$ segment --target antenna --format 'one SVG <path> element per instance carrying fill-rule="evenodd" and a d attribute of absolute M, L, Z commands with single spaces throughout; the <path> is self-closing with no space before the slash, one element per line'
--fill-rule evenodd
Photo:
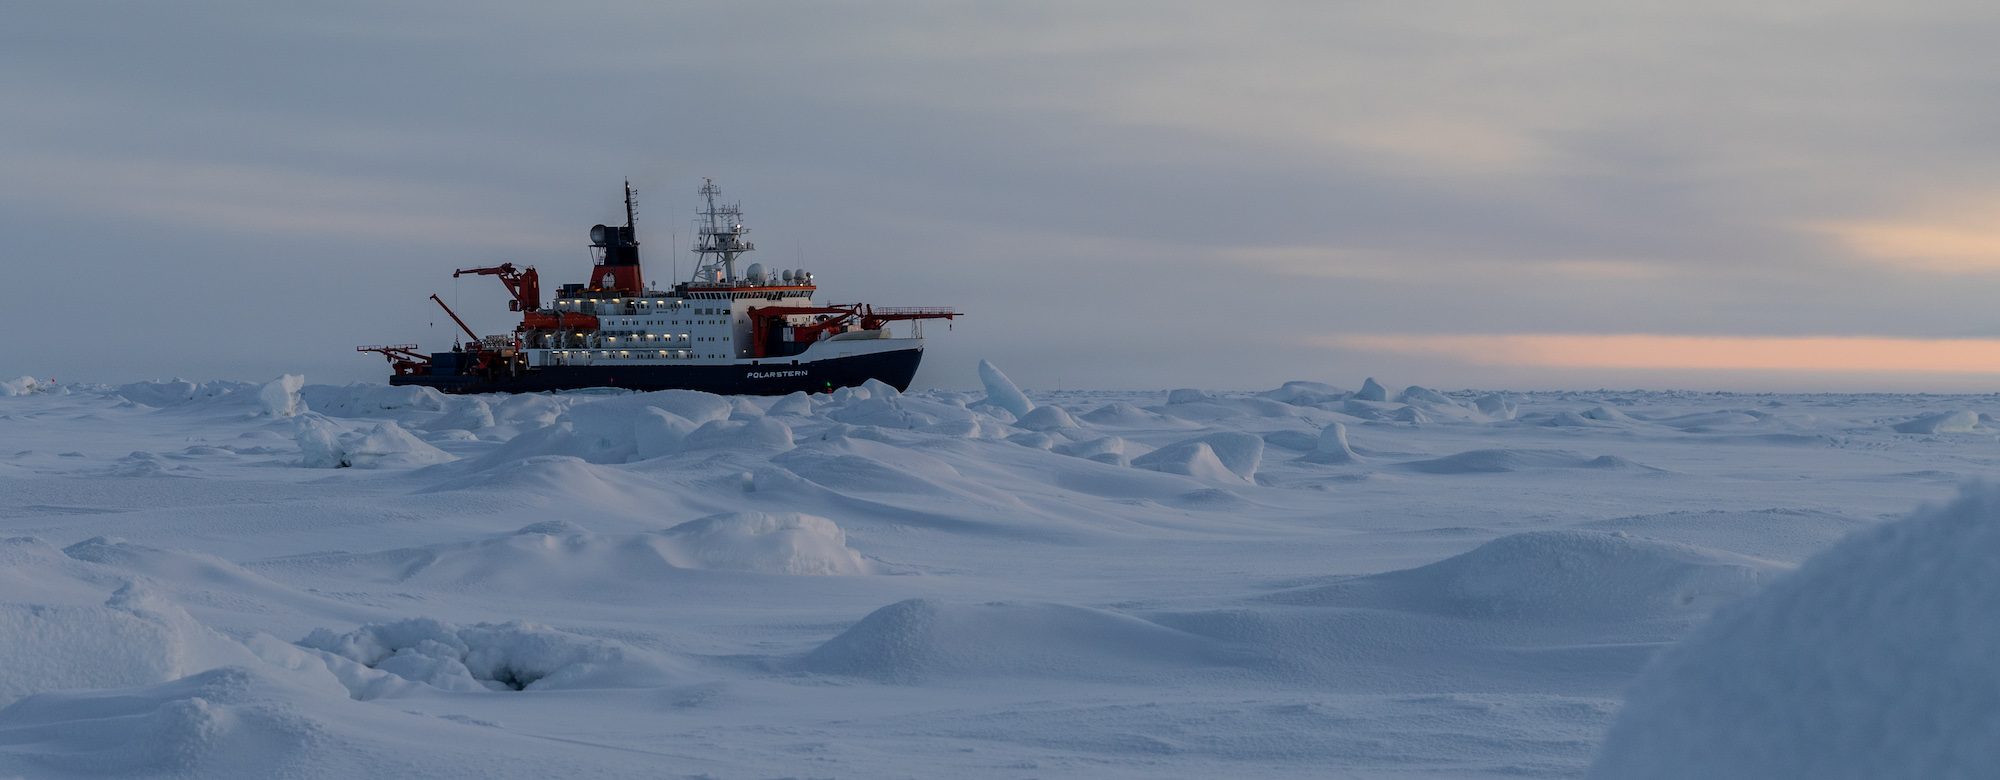
<path fill-rule="evenodd" d="M 629 232 L 634 227 L 635 223 L 635 193 L 627 178 L 624 183 L 625 199 L 625 203 L 627 214 L 627 221 L 626 226 Z"/>

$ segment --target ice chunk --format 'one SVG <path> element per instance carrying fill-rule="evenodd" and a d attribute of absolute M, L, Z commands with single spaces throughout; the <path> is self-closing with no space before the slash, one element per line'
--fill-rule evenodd
<path fill-rule="evenodd" d="M 0 381 L 0 397 L 13 397 L 22 396 L 42 391 L 45 385 L 32 376 L 23 376 L 17 379 Z"/>
<path fill-rule="evenodd" d="M 1492 393 L 1479 397 L 1475 402 L 1476 408 L 1482 413 L 1495 420 L 1513 420 L 1518 414 L 1518 405 L 1514 400 L 1501 393 Z"/>
<path fill-rule="evenodd" d="M 266 416 L 281 418 L 293 417 L 304 411 L 306 407 L 300 396 L 300 391 L 304 384 L 304 376 L 293 374 L 285 374 L 262 386 L 257 393 Z"/>
<path fill-rule="evenodd" d="M 1033 404 L 1010 379 L 989 361 L 981 360 L 978 367 L 979 374 L 986 391 L 986 402 L 1006 410 L 1018 418 L 1024 416 L 1034 408 Z"/>
<path fill-rule="evenodd" d="M 1360 390 L 1354 394 L 1354 399 L 1364 401 L 1383 402 L 1388 400 L 1388 394 L 1385 387 L 1378 383 L 1373 377 L 1369 377 L 1364 382 Z"/>

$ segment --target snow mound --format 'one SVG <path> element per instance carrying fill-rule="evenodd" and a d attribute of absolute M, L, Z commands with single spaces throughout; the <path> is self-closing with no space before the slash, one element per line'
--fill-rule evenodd
<path fill-rule="evenodd" d="M 295 438 L 303 457 L 302 465 L 309 468 L 408 468 L 446 462 L 456 458 L 411 434 L 393 421 L 380 421 L 364 429 L 347 427 L 321 415 L 311 413 L 297 418 Z"/>
<path fill-rule="evenodd" d="M 791 427 L 756 410 L 755 406 L 740 407 L 729 398 L 699 391 L 668 390 L 612 397 L 575 405 L 555 417 L 549 424 L 520 434 L 477 459 L 477 468 L 492 468 L 526 459 L 553 455 L 568 456 L 599 464 L 616 464 L 677 454 L 694 449 L 740 448 L 750 450 L 782 450 L 792 447 Z"/>
<path fill-rule="evenodd" d="M 177 379 L 165 381 L 153 381 L 125 384 L 113 389 L 115 395 L 138 404 L 158 408 L 176 407 L 192 403 L 219 400 L 259 386 L 243 382 L 221 380 L 199 383 Z"/>
<path fill-rule="evenodd" d="M 1019 418 L 1018 425 L 1031 431 L 1039 431 L 1044 432 L 1078 427 L 1076 422 L 1068 412 L 1059 406 L 1045 405 L 1038 406 Z"/>
<path fill-rule="evenodd" d="M 1053 453 L 1086 459 L 1117 466 L 1127 466 L 1130 462 L 1128 454 L 1129 443 L 1120 437 L 1108 436 L 1090 440 L 1064 443 L 1052 447 Z"/>
<path fill-rule="evenodd" d="M 796 391 L 773 402 L 765 413 L 770 416 L 811 416 L 813 409 L 811 399 L 807 394 L 801 391 Z"/>
<path fill-rule="evenodd" d="M 504 691 L 656 687 L 671 683 L 678 675 L 669 661 L 626 645 L 518 621 L 460 626 L 428 618 L 414 618 L 386 624 L 368 624 L 344 634 L 318 628 L 299 642 L 300 646 L 320 651 L 416 682 L 451 691 Z"/>
<path fill-rule="evenodd" d="M 913 410 L 904 398 L 896 397 L 879 398 L 871 397 L 837 403 L 824 413 L 827 419 L 851 425 L 904 429 L 913 429 L 935 424 L 940 421 L 938 417 Z"/>
<path fill-rule="evenodd" d="M 1553 414 L 1541 424 L 1550 427 L 1593 428 L 1629 428 L 1642 425 L 1642 422 L 1613 407 L 1606 405 L 1599 405 L 1582 411 L 1567 410 Z"/>
<path fill-rule="evenodd" d="M 1252 480 L 1261 462 L 1264 443 L 1260 436 L 1237 431 L 1223 431 L 1174 443 L 1132 460 L 1130 465 L 1151 470 L 1217 480 L 1242 482 Z"/>
<path fill-rule="evenodd" d="M 432 388 L 408 385 L 398 386 L 364 383 L 356 383 L 344 386 L 316 385 L 301 387 L 301 399 L 316 412 L 334 417 L 358 417 L 379 418 L 404 416 L 413 412 L 432 413 L 445 411 L 448 402 L 445 396 Z"/>
<path fill-rule="evenodd" d="M 1731 551 L 1776 561 L 1796 562 L 1807 554 L 1825 549 L 1846 535 L 1865 525 L 1867 521 L 1813 509 L 1770 508 L 1755 510 L 1689 510 L 1605 519 L 1582 524 L 1574 528 L 1610 532 L 1625 532 L 1650 538 Z"/>
<path fill-rule="evenodd" d="M 1276 389 L 1259 393 L 1260 397 L 1284 403 L 1302 406 L 1308 406 L 1335 402 L 1345 400 L 1352 393 L 1325 383 L 1305 381 L 1288 381 Z"/>
<path fill-rule="evenodd" d="M 1309 462 L 1322 463 L 1351 463 L 1359 460 L 1349 444 L 1345 425 L 1337 421 L 1329 423 L 1321 432 L 1313 451 L 1303 458 Z"/>
<path fill-rule="evenodd" d="M 978 366 L 978 372 L 986 392 L 986 402 L 1010 412 L 1017 418 L 1026 415 L 1035 406 L 1010 379 L 990 362 L 982 359 Z"/>
<path fill-rule="evenodd" d="M 254 662 L 225 666 L 159 684 L 111 690 L 62 691 L 26 698 L 0 713 L 0 743 L 15 755 L 32 759 L 36 777 L 52 769 L 63 776 L 224 777 L 312 776 L 326 769 L 331 740 L 325 725 L 299 705 L 335 693 L 306 688 L 282 673 Z"/>
<path fill-rule="evenodd" d="M 1754 592 L 1785 567 L 1777 563 L 1721 551 L 1619 534 L 1565 530 L 1517 534 L 1498 538 L 1468 552 L 1429 565 L 1284 592 L 1268 597 L 1280 603 L 1379 607 L 1473 618 L 1539 619 L 1569 621 L 1606 621 L 1672 617 L 1693 618 Z"/>
<path fill-rule="evenodd" d="M 882 607 L 806 655 L 799 664 L 804 671 L 910 684 L 950 678 L 1020 677 L 1104 679 L 1130 678 L 1160 668 L 1227 665 L 1235 662 L 1235 654 L 1219 642 L 1131 616 L 1078 606 L 1053 603 L 994 603 L 958 606 L 930 599 L 911 599 Z"/>
<path fill-rule="evenodd" d="M 694 450 L 732 448 L 769 451 L 782 451 L 794 447 L 793 431 L 784 423 L 765 416 L 748 420 L 713 420 L 688 433 L 681 443 L 683 450 Z"/>
<path fill-rule="evenodd" d="M 1475 400 L 1474 407 L 1481 413 L 1494 420 L 1512 420 L 1518 415 L 1518 403 L 1508 396 L 1498 393 L 1491 393 L 1482 396 Z"/>
<path fill-rule="evenodd" d="M 1739 607 L 1719 613 L 1713 621 L 1661 655 L 1630 691 L 1626 706 L 1608 736 L 1591 776 L 1605 778 L 1929 778 L 1990 776 L 2000 757 L 2000 685 L 1991 664 L 2000 654 L 2000 631 L 1991 618 L 2000 612 L 2000 578 L 1993 577 L 1993 561 L 2000 556 L 2000 485 L 1971 486 L 1951 505 L 1920 511 L 1914 518 L 1854 533 Z"/>
<path fill-rule="evenodd" d="M 1957 410 L 1924 415 L 1892 426 L 1894 431 L 1901 433 L 1933 435 L 1943 433 L 1965 433 L 1972 432 L 1980 425 L 1980 418 L 1977 413 L 1965 410 Z"/>
<path fill-rule="evenodd" d="M 238 644 L 198 623 L 177 605 L 143 586 L 127 583 L 100 606 L 0 603 L 0 659 L 0 705 L 32 693 L 73 688 L 105 688 L 158 683 L 222 664 L 251 660 L 251 656 Z"/>
<path fill-rule="evenodd" d="M 1185 421 L 1147 410 L 1127 402 L 1120 401 L 1106 404 L 1081 415 L 1081 419 L 1095 425 L 1120 427 L 1182 428 L 1191 425 Z"/>
<path fill-rule="evenodd" d="M 738 512 L 713 515 L 678 525 L 660 533 L 679 550 L 683 568 L 715 569 L 791 575 L 853 575 L 874 573 L 874 567 L 858 553 L 848 547 L 843 529 L 827 518 L 797 513 Z"/>
<path fill-rule="evenodd" d="M 1378 402 L 1384 402 L 1388 400 L 1388 394 L 1386 388 L 1380 384 L 1372 377 L 1367 377 L 1359 390 L 1352 396 L 1356 400 Z"/>
<path fill-rule="evenodd" d="M 1404 469 L 1431 474 L 1450 474 L 1506 473 L 1533 469 L 1571 468 L 1576 469 L 1631 470 L 1654 470 L 1623 458 L 1609 455 L 1593 457 L 1565 450 L 1490 449 L 1463 452 L 1438 458 L 1407 462 L 1399 465 Z"/>
<path fill-rule="evenodd" d="M 1398 394 L 1394 400 L 1398 403 L 1417 405 L 1423 404 L 1449 406 L 1456 405 L 1456 401 L 1436 390 L 1420 386 L 1412 385 Z"/>
<path fill-rule="evenodd" d="M 1172 405 L 1218 401 L 1218 397 L 1202 390 L 1190 388 L 1181 388 L 1169 390 L 1166 400 L 1167 404 Z"/>
<path fill-rule="evenodd" d="M 781 575 L 857 575 L 874 573 L 875 567 L 847 545 L 844 532 L 831 519 L 794 513 L 748 513 L 715 514 L 657 532 L 614 534 L 583 531 L 571 525 L 548 521 L 532 524 L 516 532 L 476 540 L 366 553 L 323 553 L 277 561 L 290 568 L 321 572 L 340 571 L 368 581 L 420 585 L 445 589 L 594 595 L 606 589 L 678 580 L 686 570 L 719 570 Z"/>
<path fill-rule="evenodd" d="M 258 391 L 258 397 L 266 416 L 281 418 L 294 417 L 306 410 L 306 406 L 300 396 L 300 392 L 305 383 L 302 375 L 286 374 L 262 386 Z"/>

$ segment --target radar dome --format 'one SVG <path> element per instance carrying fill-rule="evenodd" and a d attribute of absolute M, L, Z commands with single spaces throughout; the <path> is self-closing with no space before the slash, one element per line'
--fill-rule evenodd
<path fill-rule="evenodd" d="M 765 280 L 765 271 L 761 263 L 751 263 L 747 270 L 747 278 L 753 283 L 762 284 Z"/>

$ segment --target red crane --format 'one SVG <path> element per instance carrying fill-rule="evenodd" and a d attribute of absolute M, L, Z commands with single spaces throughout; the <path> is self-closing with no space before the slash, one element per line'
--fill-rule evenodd
<path fill-rule="evenodd" d="M 800 343 L 809 343 L 820 340 L 828 334 L 845 331 L 848 325 L 858 319 L 862 330 L 880 330 L 886 322 L 932 319 L 952 320 L 963 314 L 947 308 L 877 308 L 863 304 L 821 306 L 766 306 L 747 309 L 751 325 L 751 348 L 753 357 L 767 357 L 768 336 L 771 328 L 793 327 L 793 341 Z M 788 325 L 785 318 L 794 315 L 831 315 L 805 325 Z"/>
<path fill-rule="evenodd" d="M 504 263 L 498 266 L 460 269 L 453 273 L 454 279 L 466 274 L 497 276 L 513 297 L 509 305 L 510 310 L 518 312 L 535 311 L 541 309 L 537 271 L 532 266 L 520 271 L 511 263 Z"/>

